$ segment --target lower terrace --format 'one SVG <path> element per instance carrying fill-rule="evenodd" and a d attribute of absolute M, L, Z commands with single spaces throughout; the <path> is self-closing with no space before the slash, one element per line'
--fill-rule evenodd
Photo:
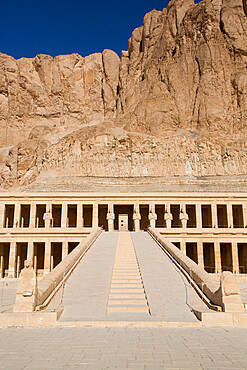
<path fill-rule="evenodd" d="M 247 274 L 247 205 L 246 180 L 245 176 L 239 176 L 234 179 L 224 177 L 224 181 L 220 178 L 201 179 L 190 178 L 176 179 L 152 178 L 130 179 L 62 178 L 44 178 L 27 188 L 0 193 L 0 277 L 18 277 L 26 258 L 32 258 L 38 277 L 46 274 L 65 258 L 81 240 L 89 234 L 94 227 L 101 226 L 107 231 L 122 230 L 145 231 L 148 226 L 154 227 L 192 259 L 210 273 L 218 273 L 227 269 L 237 274 Z"/>

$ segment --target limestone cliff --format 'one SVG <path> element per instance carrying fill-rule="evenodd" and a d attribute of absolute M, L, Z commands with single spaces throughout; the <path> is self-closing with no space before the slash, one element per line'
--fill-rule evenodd
<path fill-rule="evenodd" d="M 192 175 L 196 176 L 247 174 L 247 145 L 246 141 L 247 123 L 247 11 L 246 0 L 205 0 L 195 5 L 193 0 L 171 0 L 167 8 L 162 11 L 153 10 L 145 16 L 143 26 L 134 30 L 129 41 L 128 51 L 123 51 L 121 59 L 112 51 L 108 50 L 84 58 L 77 54 L 54 57 L 39 55 L 32 59 L 22 58 L 18 60 L 0 53 L 0 158 L 1 186 L 5 187 L 29 184 L 41 173 L 54 171 L 55 175 L 108 176 L 175 176 Z"/>

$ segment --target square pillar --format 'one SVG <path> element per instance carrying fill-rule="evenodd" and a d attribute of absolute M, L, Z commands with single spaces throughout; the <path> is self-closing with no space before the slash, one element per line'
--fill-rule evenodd
<path fill-rule="evenodd" d="M 186 242 L 185 241 L 181 241 L 180 244 L 180 249 L 186 256 Z"/>
<path fill-rule="evenodd" d="M 9 263 L 8 268 L 8 277 L 13 278 L 17 277 L 16 276 L 16 264 L 17 250 L 17 246 L 16 242 L 12 241 L 10 243 Z"/>
<path fill-rule="evenodd" d="M 45 224 L 45 228 L 47 228 L 51 227 L 52 216 L 51 211 L 51 206 L 50 204 L 46 204 L 46 213 L 44 215 Z"/>
<path fill-rule="evenodd" d="M 243 203 L 243 217 L 244 227 L 247 227 L 247 203 Z"/>
<path fill-rule="evenodd" d="M 4 276 L 4 270 L 3 272 L 4 266 L 4 256 L 3 258 L 4 250 L 3 246 L 4 245 L 0 246 L 0 278 L 3 278 Z"/>
<path fill-rule="evenodd" d="M 98 227 L 98 205 L 99 204 L 95 203 L 93 205 L 93 214 L 92 227 L 94 228 Z"/>
<path fill-rule="evenodd" d="M 202 213 L 201 204 L 196 204 L 196 227 L 201 229 L 202 227 Z"/>
<path fill-rule="evenodd" d="M 81 203 L 77 203 L 77 228 L 83 228 L 84 224 L 83 215 L 83 204 Z"/>
<path fill-rule="evenodd" d="M 216 203 L 212 203 L 214 204 L 211 204 L 212 220 L 212 227 L 214 228 L 218 228 L 217 210 L 217 206 Z"/>
<path fill-rule="evenodd" d="M 222 271 L 221 259 L 220 242 L 218 241 L 217 240 L 214 244 L 215 263 L 215 268 L 217 273 L 221 273 Z"/>
<path fill-rule="evenodd" d="M 227 204 L 227 216 L 228 228 L 233 228 L 233 215 L 232 204 Z"/>
<path fill-rule="evenodd" d="M 204 269 L 204 262 L 203 247 L 203 243 L 204 242 L 201 241 L 197 242 L 197 251 L 198 261 L 198 265 Z"/>
<path fill-rule="evenodd" d="M 67 208 L 67 203 L 62 203 L 61 219 L 61 228 L 66 228 L 67 226 L 67 212 L 68 206 Z"/>
<path fill-rule="evenodd" d="M 0 203 L 0 229 L 3 228 L 4 222 L 5 205 L 4 203 Z"/>
<path fill-rule="evenodd" d="M 36 224 L 35 226 L 36 222 L 36 205 L 35 203 L 31 203 L 30 208 L 30 220 L 29 227 L 31 228 L 35 228 Z"/>
<path fill-rule="evenodd" d="M 45 244 L 45 250 L 44 267 L 44 275 L 47 275 L 51 270 L 51 243 L 50 241 L 46 241 Z"/>
<path fill-rule="evenodd" d="M 28 241 L 27 255 L 27 259 L 29 259 L 33 261 L 34 261 L 34 243 L 32 241 Z"/>
<path fill-rule="evenodd" d="M 20 227 L 19 223 L 20 219 L 20 205 L 19 203 L 15 203 L 14 210 L 14 222 L 13 226 L 14 228 L 19 227 Z"/>
<path fill-rule="evenodd" d="M 66 241 L 64 242 L 62 242 L 62 262 L 64 259 L 68 254 L 68 242 Z"/>
<path fill-rule="evenodd" d="M 233 243 L 232 241 L 232 257 L 233 269 L 233 273 L 239 274 L 239 266 L 238 249 L 238 243 L 234 241 Z"/>

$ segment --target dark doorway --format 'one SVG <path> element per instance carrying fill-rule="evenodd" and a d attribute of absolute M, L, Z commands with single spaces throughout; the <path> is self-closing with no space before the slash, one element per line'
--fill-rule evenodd
<path fill-rule="evenodd" d="M 83 215 L 84 223 L 84 227 L 92 227 L 92 219 L 93 205 L 83 205 Z"/>
<path fill-rule="evenodd" d="M 247 243 L 238 243 L 238 247 L 239 265 L 239 269 L 241 274 L 246 274 L 247 272 Z"/>
<path fill-rule="evenodd" d="M 56 267 L 62 260 L 62 243 L 60 242 L 52 242 L 51 245 L 51 250 L 52 264 L 51 269 Z"/>
<path fill-rule="evenodd" d="M 24 262 L 27 258 L 27 253 L 28 243 L 23 242 L 25 243 L 18 242 L 17 245 L 17 255 L 16 268 L 17 276 L 18 278 L 21 271 L 24 267 Z"/>
<path fill-rule="evenodd" d="M 211 205 L 203 205 L 201 206 L 202 216 L 202 227 L 205 228 L 212 228 L 212 218 Z"/>
<path fill-rule="evenodd" d="M 150 222 L 149 224 L 149 217 L 148 219 L 149 213 L 149 205 L 140 205 L 140 215 L 141 213 L 140 228 L 142 230 L 146 230 L 149 226 Z"/>
<path fill-rule="evenodd" d="M 232 248 L 231 243 L 220 243 L 221 261 L 222 267 L 222 271 L 229 271 L 233 272 L 232 255 Z"/>
<path fill-rule="evenodd" d="M 38 270 L 43 270 L 44 268 L 44 263 L 45 247 L 45 243 L 43 242 L 36 242 L 38 243 L 34 243 L 34 261 L 35 269 Z"/>
<path fill-rule="evenodd" d="M 180 205 L 171 205 L 170 207 L 172 215 L 173 215 L 172 226 L 172 227 L 176 228 L 181 227 L 181 222 L 179 218 L 180 212 Z"/>
<path fill-rule="evenodd" d="M 204 265 L 204 269 L 209 273 L 215 273 L 215 260 L 214 247 L 214 243 L 203 243 L 203 247 Z"/>
<path fill-rule="evenodd" d="M 217 205 L 217 214 L 218 228 L 227 228 L 228 226 L 227 214 L 227 210 L 226 205 Z"/>
<path fill-rule="evenodd" d="M 8 276 L 9 257 L 10 249 L 10 243 L 0 243 L 0 249 L 1 267 L 1 275 L 0 277 L 3 277 Z"/>
<path fill-rule="evenodd" d="M 71 205 L 73 204 L 69 205 L 68 206 L 68 214 L 67 212 L 68 218 L 68 227 L 76 227 L 77 225 L 77 205 Z"/>
<path fill-rule="evenodd" d="M 68 254 L 70 254 L 79 244 L 79 242 L 68 242 Z"/>
<path fill-rule="evenodd" d="M 45 222 L 43 216 L 44 218 L 44 213 L 46 213 L 46 205 L 37 205 L 36 208 L 36 227 L 45 227 Z"/>
<path fill-rule="evenodd" d="M 197 248 L 197 243 L 189 242 L 187 243 L 186 244 L 186 255 L 195 262 L 198 263 Z"/>
<path fill-rule="evenodd" d="M 99 221 L 98 225 L 99 227 L 103 227 L 104 230 L 108 231 L 107 212 L 108 214 L 108 205 L 99 205 L 98 212 Z"/>
<path fill-rule="evenodd" d="M 30 205 L 21 205 L 20 223 L 20 227 L 29 227 L 30 219 Z"/>
<path fill-rule="evenodd" d="M 156 227 L 161 227 L 161 228 L 165 227 L 164 212 L 165 214 L 165 206 L 163 205 L 156 205 L 155 208 L 155 212 L 157 215 Z"/>
<path fill-rule="evenodd" d="M 180 248 L 180 242 L 172 242 L 172 244 L 174 244 L 179 250 Z"/>
<path fill-rule="evenodd" d="M 53 227 L 61 227 L 61 219 L 62 209 L 62 205 L 52 205 L 52 213 L 53 223 Z"/>
<path fill-rule="evenodd" d="M 119 216 L 120 214 L 124 214 L 128 215 L 128 227 L 129 231 L 133 231 L 133 205 L 114 205 L 115 220 L 114 221 L 114 229 L 117 230 L 119 229 Z"/>
<path fill-rule="evenodd" d="M 14 225 L 14 210 L 15 206 L 13 205 L 5 205 L 5 209 L 4 226 L 6 228 L 12 228 Z"/>
<path fill-rule="evenodd" d="M 234 205 L 232 206 L 233 214 L 233 224 L 234 228 L 242 228 L 244 227 L 243 216 L 243 210 L 242 205 Z"/>
<path fill-rule="evenodd" d="M 187 213 L 189 218 L 187 224 L 187 228 L 196 228 L 196 210 L 195 205 L 186 205 L 186 213 Z"/>

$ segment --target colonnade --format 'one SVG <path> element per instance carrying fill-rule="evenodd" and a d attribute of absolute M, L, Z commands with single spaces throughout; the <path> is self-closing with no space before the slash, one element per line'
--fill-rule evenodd
<path fill-rule="evenodd" d="M 133 213 L 132 215 L 135 231 L 139 231 L 141 221 L 143 217 L 140 207 L 145 206 L 149 208 L 148 214 L 149 226 L 154 227 L 164 227 L 168 228 L 177 227 L 185 228 L 190 227 L 199 228 L 244 228 L 247 224 L 247 203 L 241 204 L 227 203 L 223 204 L 214 202 L 210 203 L 208 202 L 180 203 L 142 203 L 136 202 L 132 204 L 133 208 Z M 102 204 L 97 202 L 86 204 L 82 202 L 69 203 L 63 202 L 42 204 L 33 202 L 29 203 L 14 202 L 10 204 L 0 203 L 0 227 L 7 228 L 30 227 L 28 228 L 42 227 L 46 228 L 55 227 L 67 228 L 68 227 L 75 227 L 79 228 L 88 227 L 99 227 L 99 208 Z M 120 203 L 111 203 L 103 204 L 107 209 L 106 219 L 108 224 L 108 230 L 113 232 L 115 218 L 114 207 Z M 158 207 L 163 207 L 162 216 L 158 215 L 156 211 Z M 22 212 L 26 206 L 26 213 Z M 75 207 L 70 212 L 71 206 Z M 54 208 L 58 206 L 58 211 Z M 58 216 L 54 216 L 57 211 Z M 164 224 L 160 219 L 164 219 Z M 85 218 L 88 220 L 85 224 Z"/>
<path fill-rule="evenodd" d="M 156 228 L 172 242 L 178 245 L 181 250 L 203 267 L 213 269 L 208 272 L 219 272 L 223 269 L 229 268 L 236 273 L 247 272 L 247 244 L 245 240 L 247 221 L 247 202 L 227 199 L 190 199 L 158 200 L 138 200 L 134 199 L 122 201 L 118 199 L 107 201 L 95 199 L 84 201 L 70 198 L 66 200 L 62 199 L 33 200 L 23 197 L 23 199 L 0 201 L 0 233 L 3 237 L 0 241 L 0 276 L 17 277 L 23 263 L 23 258 L 18 251 L 21 248 L 25 249 L 25 258 L 33 258 L 35 269 L 39 270 L 38 266 L 42 260 L 42 273 L 47 273 L 68 254 L 69 243 L 82 240 L 77 236 L 89 233 L 91 228 L 102 226 L 108 231 L 113 231 L 119 228 L 118 217 L 122 211 L 128 213 L 130 223 L 129 230 L 139 231 L 144 230 L 149 226 Z M 36 251 L 39 244 L 40 252 Z M 55 240 L 51 235 L 56 236 Z"/>
<path fill-rule="evenodd" d="M 201 240 L 185 239 L 187 240 L 182 239 L 178 242 L 174 242 L 174 243 L 184 254 L 188 256 L 192 259 L 200 266 L 205 269 L 209 272 L 214 273 L 219 273 L 223 271 L 228 270 L 233 272 L 237 274 L 242 273 L 247 273 L 247 243 L 240 242 L 240 243 L 236 240 L 230 240 L 222 242 L 220 238 L 215 238 L 215 240 L 210 242 L 204 242 Z M 173 239 L 170 236 L 170 241 L 173 242 Z M 189 248 L 192 246 L 194 248 Z"/>
<path fill-rule="evenodd" d="M 24 251 L 25 259 L 33 260 L 34 269 L 36 272 L 40 268 L 42 275 L 48 274 L 58 263 L 62 261 L 75 246 L 79 244 L 79 242 L 75 243 L 71 243 L 67 241 L 58 242 L 52 242 L 48 240 L 44 242 L 40 243 L 35 243 L 29 240 L 27 243 L 21 243 L 14 241 L 10 241 L 8 264 L 8 277 L 13 278 L 18 277 L 20 272 L 24 265 L 24 260 L 20 257 L 22 257 L 21 253 L 18 253 L 18 245 L 26 248 L 26 251 Z M 4 262 L 3 257 L 0 260 L 0 277 L 4 277 Z M 60 249 L 59 254 L 57 249 L 52 251 L 52 244 L 60 244 Z M 37 248 L 37 244 L 41 244 L 42 250 L 38 251 Z M 39 266 L 39 259 L 41 259 L 41 266 Z M 69 244 L 72 244 L 72 246 L 69 249 Z M 36 244 L 36 250 L 34 249 Z"/>

